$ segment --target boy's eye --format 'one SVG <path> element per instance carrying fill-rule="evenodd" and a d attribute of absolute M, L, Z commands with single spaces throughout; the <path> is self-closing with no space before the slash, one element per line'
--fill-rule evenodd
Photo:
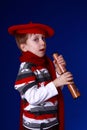
<path fill-rule="evenodd" d="M 39 38 L 34 38 L 35 43 L 36 42 L 39 41 Z"/>
<path fill-rule="evenodd" d="M 44 41 L 45 41 L 45 37 L 40 37 L 42 38 L 36 37 L 33 39 L 34 40 L 32 41 L 39 42 L 40 39 Z"/>
<path fill-rule="evenodd" d="M 42 40 L 45 41 L 45 37 L 42 37 Z"/>

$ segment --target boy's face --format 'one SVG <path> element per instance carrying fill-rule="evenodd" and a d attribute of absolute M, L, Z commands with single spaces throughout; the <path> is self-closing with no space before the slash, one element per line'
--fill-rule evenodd
<path fill-rule="evenodd" d="M 24 52 L 29 51 L 40 57 L 43 57 L 44 56 L 46 51 L 46 47 L 45 36 L 41 34 L 28 34 L 28 38 L 26 42 L 26 44 L 22 44 L 21 47 L 22 51 L 26 51 Z"/>

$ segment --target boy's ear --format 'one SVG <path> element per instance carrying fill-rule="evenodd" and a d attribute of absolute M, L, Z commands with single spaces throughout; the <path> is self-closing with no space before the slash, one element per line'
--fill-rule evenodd
<path fill-rule="evenodd" d="M 24 52 L 26 52 L 27 51 L 26 46 L 26 44 L 22 44 L 24 43 L 20 44 L 20 49 Z"/>

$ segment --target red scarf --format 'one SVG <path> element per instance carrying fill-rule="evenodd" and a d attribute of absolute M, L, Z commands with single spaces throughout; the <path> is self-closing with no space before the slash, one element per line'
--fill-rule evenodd
<path fill-rule="evenodd" d="M 28 51 L 29 52 L 23 52 L 21 58 L 20 56 L 20 61 L 23 62 L 30 62 L 35 64 L 36 65 L 42 66 L 47 68 L 49 72 L 52 77 L 52 79 L 53 81 L 56 77 L 55 69 L 53 63 L 46 55 L 43 57 L 39 57 L 32 53 Z M 57 130 L 64 130 L 64 102 L 62 92 L 60 88 L 58 88 L 58 117 L 59 121 L 58 119 L 59 123 L 59 129 Z M 21 111 L 20 116 L 21 116 L 20 119 L 20 130 L 23 130 L 22 123 L 22 112 L 23 114 L 22 110 L 22 106 L 20 108 L 20 113 Z M 22 105 L 22 103 L 20 104 Z"/>

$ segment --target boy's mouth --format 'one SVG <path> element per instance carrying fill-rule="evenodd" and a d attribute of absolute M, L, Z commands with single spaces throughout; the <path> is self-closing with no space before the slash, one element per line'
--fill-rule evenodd
<path fill-rule="evenodd" d="M 40 49 L 40 51 L 45 51 L 45 49 Z"/>

